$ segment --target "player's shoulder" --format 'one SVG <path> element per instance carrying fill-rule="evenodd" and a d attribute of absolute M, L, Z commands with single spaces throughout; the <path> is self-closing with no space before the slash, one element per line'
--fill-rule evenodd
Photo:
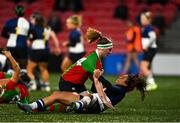
<path fill-rule="evenodd" d="M 155 28 L 151 25 L 148 25 L 147 28 L 148 31 L 153 31 L 154 29 Z"/>
<path fill-rule="evenodd" d="M 86 56 L 87 58 L 93 60 L 98 59 L 98 57 L 95 51 L 93 51 L 89 52 Z"/>
<path fill-rule="evenodd" d="M 6 23 L 6 25 L 9 24 L 13 24 L 17 22 L 18 20 L 18 18 L 13 18 L 9 19 Z"/>

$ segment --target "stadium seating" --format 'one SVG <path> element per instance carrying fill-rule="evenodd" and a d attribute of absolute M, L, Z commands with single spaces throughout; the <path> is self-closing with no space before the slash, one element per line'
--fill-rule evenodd
<path fill-rule="evenodd" d="M 77 13 L 83 16 L 83 21 L 82 30 L 84 34 L 86 30 L 89 26 L 90 26 L 98 29 L 104 33 L 107 37 L 111 37 L 114 42 L 114 47 L 113 52 L 115 53 L 119 53 L 126 52 L 124 37 L 124 35 L 127 29 L 127 25 L 125 21 L 120 20 L 113 18 L 114 10 L 115 8 L 118 4 L 118 0 L 110 0 L 112 1 L 104 0 L 82 0 L 82 1 L 84 5 L 84 11 Z M 176 5 L 171 3 L 164 6 L 163 6 L 159 4 L 152 4 L 150 7 L 143 3 L 137 5 L 137 3 L 133 0 L 125 0 L 129 9 L 129 19 L 134 20 L 141 10 L 145 8 L 149 9 L 154 13 L 158 11 L 158 10 L 162 10 L 167 23 L 168 24 L 170 24 L 175 16 L 175 12 L 177 9 Z M 40 11 L 46 17 L 44 18 L 48 18 L 53 10 L 53 7 L 55 0 L 37 0 L 33 3 L 29 4 L 25 2 L 24 1 L 20 3 L 26 7 L 26 16 L 28 19 L 30 15 L 35 11 Z M 7 0 L 3 0 L 0 5 L 1 9 L 0 14 L 1 18 L 0 19 L 0 29 L 1 31 L 3 25 L 6 21 L 7 20 L 13 16 L 14 16 L 14 11 L 13 11 L 16 5 L 12 2 Z M 58 36 L 60 41 L 66 41 L 68 38 L 68 31 L 66 30 L 65 23 L 67 17 L 73 14 L 73 12 L 69 11 L 65 12 L 58 12 L 58 15 L 61 17 L 64 31 L 59 33 Z M 4 39 L 0 38 L 0 46 L 5 46 Z M 86 41 L 85 46 L 87 51 L 92 50 L 89 46 Z M 65 48 L 61 46 L 61 48 L 64 52 Z M 7 8 L 8 5 L 8 10 Z"/>

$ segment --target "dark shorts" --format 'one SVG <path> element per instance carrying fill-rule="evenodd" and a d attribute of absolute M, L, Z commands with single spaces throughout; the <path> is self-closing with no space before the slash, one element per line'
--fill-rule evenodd
<path fill-rule="evenodd" d="M 148 62 L 151 63 L 157 51 L 157 48 L 150 48 L 146 51 L 144 51 L 143 55 L 143 59 L 142 60 L 146 61 L 150 61 Z"/>
<path fill-rule="evenodd" d="M 62 91 L 75 92 L 80 93 L 88 90 L 86 88 L 84 85 L 77 85 L 64 80 L 63 80 L 62 76 L 59 83 L 59 90 Z"/>
<path fill-rule="evenodd" d="M 28 49 L 26 48 L 15 48 L 7 47 L 7 48 L 11 53 L 14 58 L 14 59 L 18 60 L 16 59 L 23 60 L 27 60 L 28 54 Z"/>
<path fill-rule="evenodd" d="M 49 50 L 29 50 L 29 59 L 34 62 L 38 63 L 39 62 L 46 62 L 47 64 L 50 55 Z"/>
<path fill-rule="evenodd" d="M 81 53 L 69 53 L 69 54 L 68 56 L 70 60 L 74 63 L 84 56 L 85 54 L 85 52 Z"/>

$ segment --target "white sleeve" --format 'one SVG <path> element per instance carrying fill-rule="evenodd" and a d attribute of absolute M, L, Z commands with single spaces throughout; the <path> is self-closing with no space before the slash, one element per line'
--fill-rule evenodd
<path fill-rule="evenodd" d="M 152 31 L 148 33 L 149 37 L 150 38 L 142 38 L 142 45 L 143 49 L 146 49 L 152 45 L 154 41 L 155 43 L 156 39 L 156 33 L 153 31 Z"/>
<path fill-rule="evenodd" d="M 150 40 L 151 44 L 156 41 L 156 33 L 153 31 L 152 31 L 148 33 Z"/>

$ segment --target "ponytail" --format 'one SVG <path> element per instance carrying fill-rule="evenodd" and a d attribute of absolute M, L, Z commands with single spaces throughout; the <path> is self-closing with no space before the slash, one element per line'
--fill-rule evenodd
<path fill-rule="evenodd" d="M 91 43 L 97 40 L 102 38 L 101 33 L 101 32 L 97 30 L 92 28 L 88 28 L 86 34 L 87 38 L 89 43 Z"/>

